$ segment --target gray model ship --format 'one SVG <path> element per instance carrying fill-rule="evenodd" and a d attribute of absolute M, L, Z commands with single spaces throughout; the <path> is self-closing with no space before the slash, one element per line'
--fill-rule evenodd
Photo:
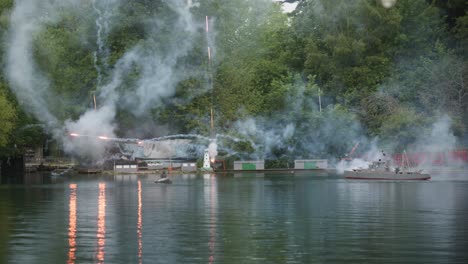
<path fill-rule="evenodd" d="M 367 169 L 363 169 L 359 168 L 344 172 L 345 178 L 350 179 L 356 179 L 379 180 L 428 180 L 431 178 L 429 174 L 423 173 L 422 174 L 422 170 L 413 170 L 407 166 L 401 167 L 397 167 L 391 168 L 389 160 L 383 161 L 379 159 L 379 160 L 371 163 Z"/>

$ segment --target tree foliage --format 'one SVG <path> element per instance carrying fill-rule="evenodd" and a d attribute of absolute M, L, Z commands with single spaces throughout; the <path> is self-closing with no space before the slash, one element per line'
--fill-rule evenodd
<path fill-rule="evenodd" d="M 197 133 L 208 135 L 210 130 L 210 110 L 214 108 L 216 129 L 220 133 L 237 134 L 232 130 L 235 123 L 251 117 L 272 121 L 271 129 L 278 129 L 294 123 L 294 136 L 285 141 L 291 148 L 278 145 L 273 151 L 275 159 L 290 155 L 306 157 L 346 152 L 362 134 L 402 145 L 409 144 L 433 121 L 432 117 L 447 112 L 455 122 L 454 127 L 458 136 L 467 137 L 468 109 L 467 66 L 468 12 L 465 1 L 398 0 L 392 8 L 384 8 L 377 0 L 342 1 L 338 0 L 302 0 L 292 14 L 283 14 L 278 4 L 268 0 L 196 0 L 190 10 L 198 26 L 192 47 L 182 56 L 178 58 L 173 70 L 188 73 L 176 84 L 175 95 L 164 99 L 141 117 L 137 117 L 123 102 L 117 106 L 118 135 L 127 135 L 142 123 L 164 126 L 168 133 Z M 174 42 L 184 42 L 185 33 L 173 31 L 173 25 L 178 22 L 178 14 L 170 9 L 166 1 L 133 0 L 124 2 L 108 10 L 112 15 L 103 56 L 96 61 L 97 41 L 96 14 L 90 1 L 80 4 L 81 10 L 61 9 L 59 19 L 44 26 L 34 39 L 34 58 L 39 70 L 49 79 L 52 97 L 47 100 L 59 120 L 75 119 L 92 106 L 92 96 L 100 90 L 96 66 L 101 67 L 102 83 L 109 81 L 119 59 L 137 44 L 161 55 L 172 52 Z M 37 121 L 19 109 L 8 86 L 8 78 L 1 72 L 0 80 L 0 146 L 24 146 L 37 143 L 44 138 L 43 132 L 34 129 L 20 130 Z M 8 37 L 9 17 L 14 1 L 0 0 L 0 38 L 4 41 Z M 141 68 L 131 66 L 119 89 L 131 91 L 141 74 Z M 252 153 L 252 146 L 244 142 L 231 148 Z M 203 27 L 207 14 L 210 18 L 212 28 L 207 38 Z M 212 44 L 212 63 L 208 63 L 206 46 Z M 136 136 L 151 137 L 154 131 L 149 129 Z M 317 138 L 323 139 L 321 146 L 311 150 L 313 144 Z M 6 49 L 3 45 L 0 56 L 3 69 Z M 331 130 L 339 141 L 326 136 Z M 336 124 L 328 130 L 319 128 Z"/>
<path fill-rule="evenodd" d="M 14 127 L 16 119 L 16 111 L 13 106 L 9 101 L 6 95 L 5 87 L 0 83 L 0 125 L 0 148 L 5 146 L 8 142 L 8 137 L 9 139 L 10 134 Z"/>

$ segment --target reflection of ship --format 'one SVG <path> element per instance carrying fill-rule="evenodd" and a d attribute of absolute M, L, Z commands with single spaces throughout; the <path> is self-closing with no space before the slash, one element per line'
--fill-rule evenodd
<path fill-rule="evenodd" d="M 427 180 L 431 178 L 429 174 L 422 173 L 422 170 L 411 170 L 408 166 L 391 168 L 389 160 L 383 161 L 379 159 L 379 160 L 371 163 L 367 169 L 353 169 L 350 171 L 345 171 L 344 174 L 345 178 L 350 179 L 358 179 L 381 180 Z"/>

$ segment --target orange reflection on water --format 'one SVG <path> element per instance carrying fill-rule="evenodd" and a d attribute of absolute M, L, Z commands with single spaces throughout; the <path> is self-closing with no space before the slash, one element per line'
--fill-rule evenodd
<path fill-rule="evenodd" d="M 137 226 L 138 246 L 138 255 L 139 263 L 141 264 L 142 262 L 142 193 L 141 182 L 142 181 L 138 180 L 138 215 Z"/>
<path fill-rule="evenodd" d="M 208 243 L 209 249 L 209 255 L 208 263 L 210 264 L 214 263 L 215 257 L 216 232 L 216 226 L 217 222 L 216 215 L 215 209 L 216 211 L 217 205 L 216 181 L 215 177 L 211 176 L 210 193 L 210 222 L 209 235 L 210 239 Z"/>
<path fill-rule="evenodd" d="M 105 183 L 100 183 L 99 185 L 98 208 L 98 227 L 97 232 L 98 246 L 97 255 L 96 257 L 98 261 L 98 263 L 103 263 L 104 261 L 104 257 L 105 253 L 104 251 L 105 243 L 106 225 L 105 227 L 106 205 L 106 195 L 105 191 L 106 185 Z"/>
<path fill-rule="evenodd" d="M 71 264 L 75 263 L 76 255 L 75 256 L 76 248 L 76 238 L 77 216 L 76 212 L 77 210 L 76 206 L 77 200 L 76 193 L 77 185 L 75 184 L 70 184 L 69 187 L 70 191 L 69 198 L 69 219 L 68 238 L 69 246 L 68 259 L 67 263 Z"/>

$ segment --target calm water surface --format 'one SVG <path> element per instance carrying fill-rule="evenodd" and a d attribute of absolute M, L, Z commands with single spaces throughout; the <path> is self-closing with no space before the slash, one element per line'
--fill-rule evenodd
<path fill-rule="evenodd" d="M 431 181 L 419 182 L 366 181 L 341 179 L 337 176 L 326 177 L 313 174 L 297 175 L 264 174 L 250 175 L 172 175 L 173 185 L 154 184 L 157 175 L 128 175 L 124 176 L 82 175 L 53 177 L 49 175 L 28 175 L 18 180 L 3 176 L 0 188 L 0 263 L 309 263 L 468 263 L 468 175 L 434 176 Z"/>

